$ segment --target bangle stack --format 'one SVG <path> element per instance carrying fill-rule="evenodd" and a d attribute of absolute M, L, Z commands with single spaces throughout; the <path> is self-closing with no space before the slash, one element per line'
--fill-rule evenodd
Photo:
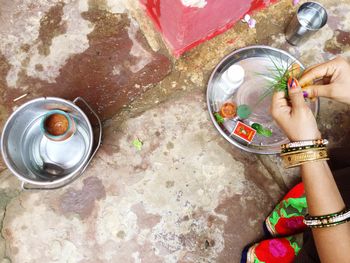
<path fill-rule="evenodd" d="M 288 168 L 299 166 L 302 164 L 313 161 L 320 161 L 329 160 L 327 151 L 326 147 L 328 144 L 328 140 L 324 139 L 319 139 L 317 140 L 313 140 L 293 142 L 281 145 L 281 156 L 285 167 Z"/>
<path fill-rule="evenodd" d="M 321 228 L 330 227 L 342 224 L 350 221 L 350 210 L 348 209 L 344 209 L 343 211 L 336 213 L 326 215 L 322 216 L 311 216 L 307 214 L 303 220 L 306 225 L 312 228 Z"/>

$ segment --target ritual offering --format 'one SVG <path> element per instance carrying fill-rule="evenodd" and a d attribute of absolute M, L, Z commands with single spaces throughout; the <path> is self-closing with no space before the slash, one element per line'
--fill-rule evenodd
<path fill-rule="evenodd" d="M 62 110 L 51 110 L 45 115 L 43 117 L 41 125 L 41 128 L 47 138 L 54 141 L 62 141 L 66 140 L 71 137 L 74 133 L 76 128 L 75 125 L 74 120 L 69 115 L 69 114 Z"/>
<path fill-rule="evenodd" d="M 256 130 L 253 129 L 249 126 L 239 121 L 238 121 L 234 129 L 232 134 L 245 141 L 249 143 L 252 142 L 256 133 Z"/>
<path fill-rule="evenodd" d="M 240 87 L 244 80 L 245 72 L 243 68 L 239 65 L 234 65 L 230 66 L 222 75 L 221 79 L 222 83 L 222 88 L 224 92 L 225 92 L 227 96 L 231 96 L 236 90 L 236 89 Z"/>
<path fill-rule="evenodd" d="M 215 118 L 217 123 L 220 124 L 224 123 L 224 118 L 217 112 L 215 113 L 214 114 Z"/>
<path fill-rule="evenodd" d="M 275 154 L 280 152 L 280 145 L 289 141 L 284 134 L 274 121 L 270 113 L 271 103 L 272 97 L 274 92 L 284 92 L 288 100 L 288 83 L 298 86 L 298 80 L 303 73 L 304 67 L 298 60 L 286 52 L 278 49 L 266 46 L 253 46 L 236 50 L 221 61 L 214 70 L 210 78 L 207 89 L 207 102 L 210 115 L 214 125 L 222 136 L 232 144 L 246 151 L 261 154 Z M 316 116 L 319 106 L 318 98 L 316 101 L 306 100 L 307 104 Z M 237 85 L 228 86 L 229 80 L 236 80 Z"/>
<path fill-rule="evenodd" d="M 255 129 L 258 134 L 266 137 L 271 137 L 272 135 L 272 131 L 270 129 L 266 128 L 264 128 L 261 124 L 257 123 L 254 123 L 250 126 L 254 129 Z"/>
<path fill-rule="evenodd" d="M 266 98 L 270 96 L 275 92 L 279 92 L 284 91 L 288 98 L 288 89 L 289 81 L 293 80 L 295 85 L 299 85 L 297 80 L 301 75 L 303 71 L 300 64 L 293 61 L 283 65 L 283 63 L 276 61 L 272 58 L 270 58 L 271 62 L 273 65 L 272 69 L 266 73 L 262 73 L 261 76 L 267 81 L 266 85 L 265 90 L 259 98 L 258 104 L 262 102 Z"/>
<path fill-rule="evenodd" d="M 235 117 L 237 112 L 236 109 L 236 105 L 234 103 L 230 102 L 227 102 L 223 104 L 220 109 L 220 115 L 224 118 L 233 118 Z"/>
<path fill-rule="evenodd" d="M 300 78 L 303 72 L 303 71 L 301 67 L 298 63 L 293 63 L 288 70 L 289 76 L 289 77 Z"/>
<path fill-rule="evenodd" d="M 67 117 L 63 114 L 59 113 L 55 113 L 48 115 L 44 122 L 45 131 L 49 133 L 50 135 L 57 136 L 63 135 L 68 130 L 69 126 L 69 121 Z"/>
<path fill-rule="evenodd" d="M 243 104 L 239 106 L 238 105 L 237 113 L 241 120 L 242 119 L 246 119 L 251 115 L 252 111 L 250 107 L 247 105 Z"/>

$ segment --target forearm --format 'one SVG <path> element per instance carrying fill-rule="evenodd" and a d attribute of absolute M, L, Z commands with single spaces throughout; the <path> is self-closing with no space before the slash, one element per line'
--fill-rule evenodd
<path fill-rule="evenodd" d="M 308 206 L 309 214 L 313 216 L 318 216 L 338 212 L 344 209 L 345 205 L 336 184 L 331 171 L 326 161 L 319 161 L 317 162 L 312 162 L 302 165 L 301 170 L 302 177 L 307 197 Z"/>
<path fill-rule="evenodd" d="M 341 211 L 346 207 L 338 189 L 328 165 L 326 161 L 320 161 L 318 162 L 313 162 L 302 165 L 301 170 L 302 178 L 304 183 L 305 189 L 309 212 L 310 215 L 317 216 L 329 214 Z M 336 263 L 348 262 L 348 252 L 350 248 L 350 223 L 346 223 L 341 225 L 325 228 L 313 229 L 314 240 L 322 263 L 338 262 Z"/>

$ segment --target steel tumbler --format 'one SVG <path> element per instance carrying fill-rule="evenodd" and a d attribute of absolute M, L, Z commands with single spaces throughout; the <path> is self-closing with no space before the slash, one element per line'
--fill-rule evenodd
<path fill-rule="evenodd" d="M 286 39 L 291 45 L 298 45 L 304 42 L 312 35 L 324 26 L 327 22 L 328 16 L 325 8 L 320 4 L 316 2 L 306 2 L 300 6 L 296 14 L 291 21 L 286 29 L 285 33 Z"/>

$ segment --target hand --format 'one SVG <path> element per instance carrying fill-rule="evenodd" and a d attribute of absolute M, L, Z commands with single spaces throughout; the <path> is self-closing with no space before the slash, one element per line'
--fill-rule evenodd
<path fill-rule="evenodd" d="M 303 74 L 299 81 L 300 84 L 306 92 L 309 98 L 320 97 L 318 96 L 325 97 L 341 102 L 345 103 L 350 104 L 350 66 L 346 60 L 342 57 L 338 57 L 334 59 L 322 64 L 316 65 L 306 70 Z"/>
<path fill-rule="evenodd" d="M 297 83 L 297 85 L 292 85 L 288 89 L 289 96 L 290 102 L 285 97 L 285 92 L 278 92 L 274 94 L 272 102 L 271 113 L 274 119 L 290 140 L 291 141 L 312 140 L 317 139 L 321 139 L 321 135 L 318 129 L 316 121 L 314 116 L 311 110 L 306 104 L 304 99 L 302 90 L 300 86 L 296 80 L 293 84 Z"/>

